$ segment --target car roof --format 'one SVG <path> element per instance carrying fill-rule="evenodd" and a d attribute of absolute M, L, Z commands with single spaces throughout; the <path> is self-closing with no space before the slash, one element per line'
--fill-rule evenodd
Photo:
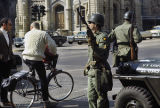
<path fill-rule="evenodd" d="M 156 25 L 158 26 L 154 26 L 153 28 L 160 28 L 160 25 Z"/>

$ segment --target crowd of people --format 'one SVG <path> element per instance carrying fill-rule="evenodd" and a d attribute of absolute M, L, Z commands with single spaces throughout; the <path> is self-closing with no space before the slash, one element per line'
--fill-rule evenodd
<path fill-rule="evenodd" d="M 102 32 L 102 28 L 104 25 L 104 16 L 98 13 L 92 15 L 88 21 L 89 29 L 91 30 L 87 30 L 88 40 L 88 61 L 84 69 L 84 75 L 88 77 L 88 98 L 89 108 L 109 108 L 109 102 L 107 92 L 112 90 L 113 83 L 112 80 L 112 74 L 110 66 L 107 61 L 109 54 L 110 47 L 110 43 L 116 41 L 117 45 L 117 50 L 114 55 L 114 66 L 116 67 L 120 65 L 121 63 L 138 59 L 138 50 L 137 43 L 141 42 L 142 38 L 138 29 L 133 23 L 134 19 L 134 12 L 129 11 L 124 14 L 124 23 L 112 30 L 110 34 L 105 34 L 107 33 Z M 46 72 L 45 67 L 43 62 L 43 58 L 45 58 L 45 53 L 46 47 L 53 55 L 57 55 L 57 50 L 55 41 L 44 31 L 40 30 L 39 23 L 34 21 L 30 26 L 30 31 L 25 34 L 24 39 L 24 51 L 22 52 L 24 63 L 30 67 L 30 66 L 35 69 L 39 77 L 41 83 L 42 93 L 42 97 L 45 104 L 45 108 L 49 106 L 48 92 L 48 88 L 46 76 Z M 0 71 L 1 69 L 0 76 L 0 84 L 4 78 L 8 78 L 10 74 L 10 64 L 14 64 L 14 59 L 12 49 L 12 45 L 11 36 L 7 33 L 10 32 L 12 28 L 12 21 L 8 18 L 3 18 L 0 22 L 1 27 L 0 30 Z M 1 87 L 0 95 L 3 106 L 11 106 L 11 104 L 7 98 L 8 91 Z M 132 59 L 132 53 L 134 53 L 134 59 Z M 132 52 L 131 44 L 133 44 L 133 50 Z"/>

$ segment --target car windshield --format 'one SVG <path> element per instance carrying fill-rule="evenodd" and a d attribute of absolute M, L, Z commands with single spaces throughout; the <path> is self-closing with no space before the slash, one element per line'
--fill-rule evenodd
<path fill-rule="evenodd" d="M 85 37 L 86 33 L 87 32 L 80 32 L 76 35 L 84 35 Z"/>
<path fill-rule="evenodd" d="M 16 43 L 17 42 L 21 42 L 22 40 L 22 38 L 15 38 Z"/>

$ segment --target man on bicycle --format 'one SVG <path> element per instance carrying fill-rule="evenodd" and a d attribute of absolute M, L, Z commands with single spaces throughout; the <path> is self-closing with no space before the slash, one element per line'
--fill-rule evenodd
<path fill-rule="evenodd" d="M 24 50 L 22 54 L 25 62 L 29 67 L 30 65 L 32 69 L 35 69 L 39 77 L 41 83 L 42 93 L 42 97 L 46 107 L 47 107 L 47 103 L 49 102 L 48 93 L 48 87 L 46 75 L 46 72 L 44 64 L 42 60 L 45 58 L 44 52 L 47 45 L 50 50 L 51 53 L 55 55 L 56 55 L 57 51 L 56 44 L 55 42 L 45 31 L 39 30 L 39 23 L 37 22 L 33 22 L 30 26 L 30 31 L 25 34 L 24 45 Z"/>

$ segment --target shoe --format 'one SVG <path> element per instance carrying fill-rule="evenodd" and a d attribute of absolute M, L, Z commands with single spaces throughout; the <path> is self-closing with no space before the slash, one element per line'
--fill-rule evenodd
<path fill-rule="evenodd" d="M 44 101 L 44 108 L 52 108 L 58 104 L 57 102 Z"/>

